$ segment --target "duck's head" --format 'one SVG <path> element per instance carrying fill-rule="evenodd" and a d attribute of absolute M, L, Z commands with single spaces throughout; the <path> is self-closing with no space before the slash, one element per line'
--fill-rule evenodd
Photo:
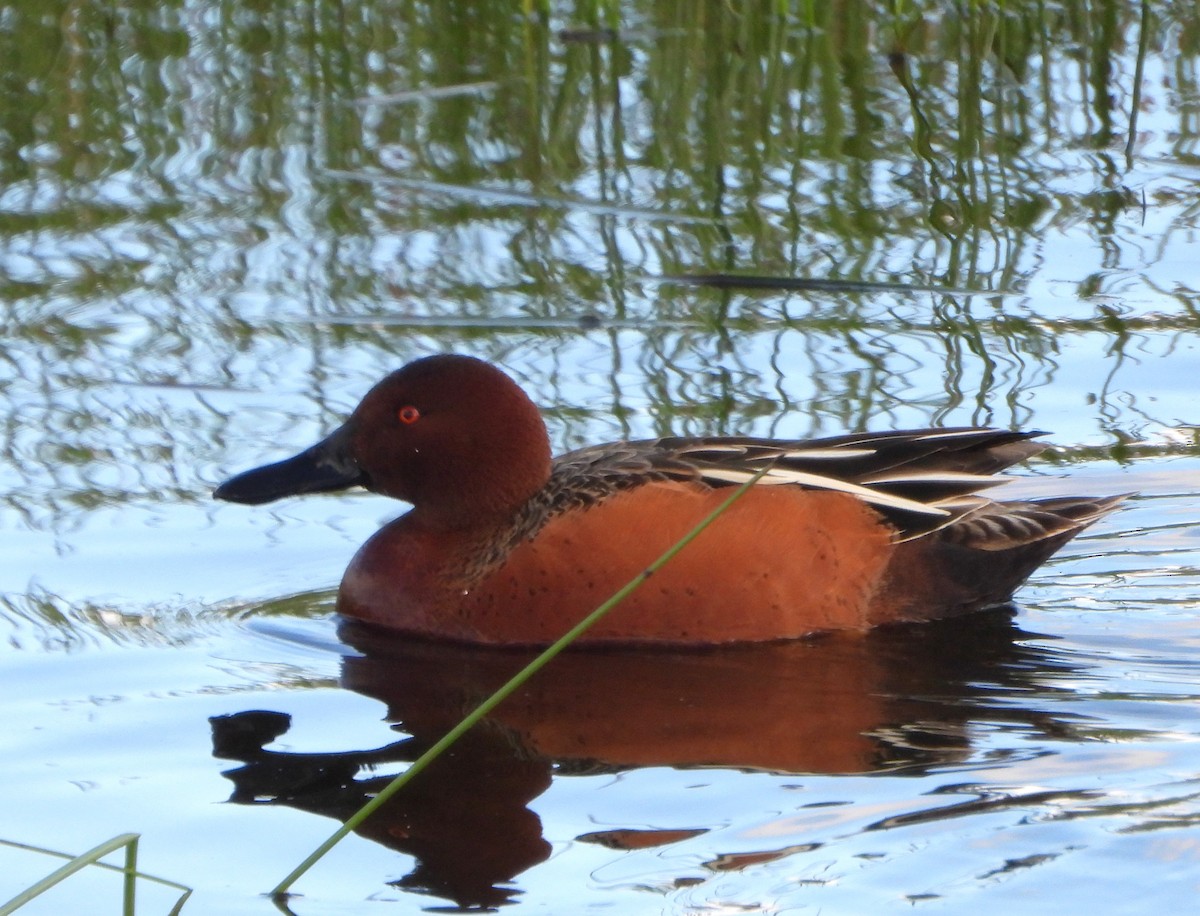
<path fill-rule="evenodd" d="M 316 445 L 289 459 L 239 474 L 220 485 L 213 494 L 218 499 L 247 504 L 261 504 L 292 495 L 339 490 L 355 486 L 409 502 L 430 522 L 459 525 L 490 515 L 511 512 L 543 486 L 550 472 L 550 449 L 546 430 L 537 408 L 519 386 L 496 367 L 475 358 L 456 355 L 438 355 L 416 360 L 385 378 L 369 391 L 344 424 Z"/>

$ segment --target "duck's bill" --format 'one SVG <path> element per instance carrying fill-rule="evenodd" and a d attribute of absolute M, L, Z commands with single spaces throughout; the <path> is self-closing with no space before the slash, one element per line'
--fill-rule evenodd
<path fill-rule="evenodd" d="M 350 455 L 348 429 L 343 426 L 324 440 L 290 459 L 244 472 L 222 483 L 213 493 L 214 497 L 221 500 L 251 505 L 263 504 L 289 496 L 340 490 L 359 485 L 366 486 L 367 478 Z"/>

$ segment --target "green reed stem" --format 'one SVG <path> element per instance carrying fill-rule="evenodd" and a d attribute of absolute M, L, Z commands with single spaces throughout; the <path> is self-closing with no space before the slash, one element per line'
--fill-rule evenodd
<path fill-rule="evenodd" d="M 405 786 L 431 763 L 542 668 L 676 556 L 765 475 L 771 468 L 767 465 L 739 487 L 715 509 L 645 569 L 531 661 L 470 713 L 353 815 L 279 883 L 269 894 L 277 900 L 286 895 L 290 886 L 345 837 Z"/>
<path fill-rule="evenodd" d="M 190 888 L 175 882 L 142 873 L 137 870 L 137 852 L 140 834 L 126 833 L 112 838 L 84 853 L 76 856 L 22 843 L 0 840 L 0 844 L 14 848 L 26 850 L 69 860 L 66 864 L 32 885 L 10 900 L 0 905 L 0 916 L 7 916 L 85 867 L 92 866 L 120 872 L 124 875 L 122 912 L 127 916 L 134 916 L 136 880 L 140 878 L 185 892 L 170 911 L 169 916 L 176 916 L 192 892 Z M 123 846 L 125 850 L 125 862 L 123 866 L 111 865 L 99 860 Z"/>

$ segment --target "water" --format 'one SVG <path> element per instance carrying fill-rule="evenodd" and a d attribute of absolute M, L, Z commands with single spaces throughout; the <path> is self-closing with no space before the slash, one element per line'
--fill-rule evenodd
<path fill-rule="evenodd" d="M 332 427 L 380 375 L 426 352 L 467 351 L 503 364 L 544 409 L 556 449 L 627 436 L 732 432 L 786 436 L 970 422 L 1051 430 L 1056 452 L 1022 470 L 1013 494 L 1138 492 L 1125 509 L 1070 545 L 1020 592 L 1019 612 L 854 639 L 708 653 L 581 653 L 562 659 L 297 884 L 296 914 L 505 905 L 513 912 L 730 913 L 1189 911 L 1200 888 L 1200 748 L 1196 411 L 1197 44 L 1194 12 L 1066 3 L 985 5 L 963 22 L 936 5 L 802 5 L 786 20 L 718 5 L 622 4 L 613 21 L 563 3 L 529 19 L 459 3 L 306 4 L 283 11 L 199 1 L 100 8 L 18 3 L 0 12 L 0 54 L 12 64 L 0 96 L 0 388 L 7 407 L 0 452 L 0 709 L 5 723 L 1 839 L 77 853 L 121 832 L 140 832 L 140 869 L 196 888 L 184 913 L 273 913 L 264 894 L 354 810 L 519 663 L 521 655 L 369 642 L 331 615 L 334 587 L 355 547 L 402 507 L 360 492 L 249 508 L 213 503 L 209 489 L 228 473 L 295 452 Z M 120 878 L 89 869 L 23 912 L 119 912 Z M 0 901 L 59 864 L 30 850 L 0 846 Z M 671 278 L 717 273 L 839 282 L 815 289 L 705 285 Z M 138 912 L 166 912 L 177 892 L 141 881 Z"/>

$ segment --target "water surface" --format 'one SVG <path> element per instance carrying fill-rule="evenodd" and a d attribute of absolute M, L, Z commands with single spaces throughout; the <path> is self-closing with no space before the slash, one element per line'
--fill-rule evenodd
<path fill-rule="evenodd" d="M 404 507 L 359 492 L 252 508 L 213 503 L 209 490 L 228 473 L 300 450 L 334 425 L 380 375 L 428 352 L 468 352 L 502 364 L 542 406 L 556 449 L 629 436 L 730 432 L 797 437 L 854 429 L 978 423 L 1049 430 L 1056 449 L 1022 469 L 1014 494 L 1137 492 L 1126 508 L 1070 545 L 1020 592 L 1018 612 L 866 637 L 707 653 L 578 653 L 559 661 L 297 884 L 296 914 L 507 906 L 511 911 L 656 913 L 1189 911 L 1200 888 L 1200 675 L 1196 266 L 1199 18 L 1185 5 L 1106 3 L 972 4 L 969 16 L 930 3 L 797 4 L 785 17 L 710 4 L 535 5 L 529 16 L 460 2 L 260 5 L 199 0 L 172 5 L 17 4 L 0 12 L 0 53 L 11 63 L 0 90 L 0 389 L 7 407 L 0 445 L 0 552 L 4 743 L 2 839 L 77 853 L 121 832 L 140 832 L 142 870 L 197 888 L 185 913 L 273 913 L 263 893 L 522 660 L 521 655 L 373 641 L 332 615 L 335 584 L 357 544 Z M 119 878 L 79 874 L 27 912 L 119 911 Z M 2 900 L 57 866 L 55 860 L 0 846 Z M 139 912 L 166 912 L 175 895 L 143 883 Z"/>

